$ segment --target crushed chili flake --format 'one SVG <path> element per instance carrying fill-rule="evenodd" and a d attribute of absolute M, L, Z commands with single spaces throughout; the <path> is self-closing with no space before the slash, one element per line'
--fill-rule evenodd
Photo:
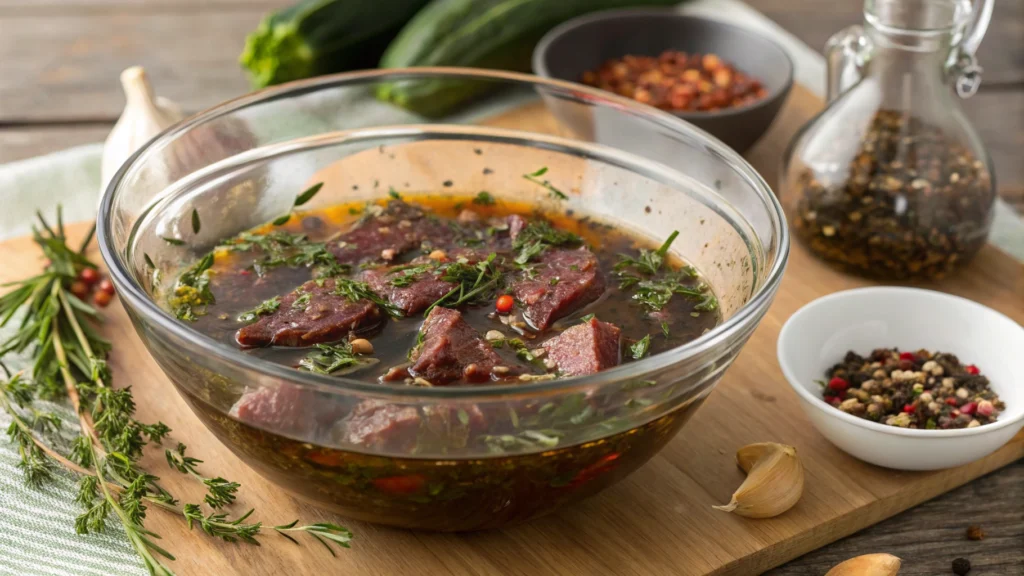
<path fill-rule="evenodd" d="M 952 354 L 922 350 L 901 353 L 898 349 L 879 348 L 865 358 L 851 351 L 838 363 L 825 372 L 827 381 L 821 381 L 824 401 L 843 411 L 859 417 L 897 427 L 921 429 L 957 429 L 974 427 L 994 422 L 1006 406 L 989 386 L 990 382 L 974 365 L 965 366 Z"/>
<path fill-rule="evenodd" d="M 596 70 L 584 72 L 582 82 L 665 110 L 684 111 L 710 111 L 746 105 L 767 96 L 767 91 L 761 82 L 746 75 L 714 54 L 689 54 L 681 51 L 667 50 L 657 57 L 635 55 L 609 60 Z"/>

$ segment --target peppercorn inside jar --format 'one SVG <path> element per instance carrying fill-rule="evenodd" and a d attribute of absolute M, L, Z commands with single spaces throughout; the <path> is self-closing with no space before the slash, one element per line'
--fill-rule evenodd
<path fill-rule="evenodd" d="M 973 56 L 984 34 L 993 1 L 968 2 L 941 0 L 923 0 L 909 4 L 902 0 L 871 0 L 864 3 L 864 22 L 836 33 L 826 46 L 828 106 L 804 127 L 786 153 L 780 193 L 795 235 L 812 253 L 843 270 L 882 280 L 940 279 L 966 264 L 987 241 L 995 200 L 991 163 L 980 138 L 962 110 L 961 100 L 973 94 L 980 81 L 980 70 Z"/>
<path fill-rule="evenodd" d="M 995 192 L 986 162 L 938 127 L 900 111 L 880 110 L 871 119 L 845 169 L 817 171 L 811 166 L 803 166 L 791 177 L 788 202 L 793 232 L 813 253 L 847 271 L 882 279 L 942 278 L 970 259 L 986 243 Z"/>

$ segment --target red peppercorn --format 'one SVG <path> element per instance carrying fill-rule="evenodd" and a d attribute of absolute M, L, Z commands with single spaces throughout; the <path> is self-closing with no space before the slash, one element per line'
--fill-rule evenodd
<path fill-rule="evenodd" d="M 959 408 L 960 412 L 967 415 L 973 415 L 977 408 L 977 403 L 973 402 L 968 402 Z"/>
<path fill-rule="evenodd" d="M 514 300 L 512 296 L 507 294 L 499 296 L 496 302 L 496 309 L 499 313 L 506 314 L 512 311 L 514 304 Z"/>
<path fill-rule="evenodd" d="M 92 268 L 83 268 L 78 275 L 78 279 L 86 284 L 91 286 L 100 280 L 100 274 L 96 269 Z"/>
<path fill-rule="evenodd" d="M 976 366 L 972 364 L 965 367 L 965 371 L 969 374 L 973 375 L 977 375 L 980 373 L 980 369 Z"/>
<path fill-rule="evenodd" d="M 823 397 L 823 399 L 826 403 L 832 404 L 839 401 L 839 398 L 834 396 L 829 396 L 827 395 Z"/>
<path fill-rule="evenodd" d="M 75 280 L 70 286 L 70 292 L 75 296 L 81 300 L 87 296 L 89 291 L 89 287 L 83 282 Z"/>
<path fill-rule="evenodd" d="M 952 406 L 957 406 L 958 404 L 957 399 L 953 397 L 947 397 L 945 401 L 946 404 Z"/>
<path fill-rule="evenodd" d="M 903 407 L 902 411 L 905 413 L 912 413 L 915 411 L 915 407 L 911 404 L 905 404 Z"/>
<path fill-rule="evenodd" d="M 93 300 L 96 305 L 100 307 L 106 307 L 110 302 L 113 296 L 109 293 L 104 291 L 98 291 L 93 295 Z"/>
<path fill-rule="evenodd" d="M 97 287 L 99 291 L 106 293 L 111 296 L 115 294 L 115 289 L 112 283 L 108 277 L 99 282 L 98 287 Z"/>
<path fill-rule="evenodd" d="M 843 392 L 849 387 L 849 383 L 844 379 L 840 377 L 834 377 L 829 380 L 828 387 L 832 390 L 839 392 Z"/>
<path fill-rule="evenodd" d="M 904 371 L 913 369 L 914 365 L 913 361 L 905 360 L 900 360 L 898 364 L 900 370 L 904 370 Z"/>
<path fill-rule="evenodd" d="M 917 359 L 915 354 L 911 352 L 904 352 L 899 355 L 899 359 L 908 361 L 913 362 Z"/>

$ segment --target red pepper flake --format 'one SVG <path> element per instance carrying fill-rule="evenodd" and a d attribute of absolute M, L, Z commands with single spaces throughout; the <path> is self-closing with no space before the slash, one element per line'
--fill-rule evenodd
<path fill-rule="evenodd" d="M 904 352 L 899 354 L 899 359 L 902 361 L 907 361 L 914 362 L 917 358 L 915 354 L 911 352 Z"/>
<path fill-rule="evenodd" d="M 372 481 L 373 485 L 380 491 L 391 494 L 406 495 L 418 493 L 422 490 L 426 483 L 426 477 L 420 474 L 411 474 L 413 475 L 395 476 L 376 478 Z"/>
<path fill-rule="evenodd" d="M 848 381 L 840 377 L 834 377 L 830 379 L 828 385 L 829 389 L 834 391 L 841 392 L 845 391 L 849 386 Z"/>
<path fill-rule="evenodd" d="M 975 365 L 972 364 L 965 367 L 965 371 L 968 373 L 972 375 L 977 375 L 980 373 L 980 369 Z"/>

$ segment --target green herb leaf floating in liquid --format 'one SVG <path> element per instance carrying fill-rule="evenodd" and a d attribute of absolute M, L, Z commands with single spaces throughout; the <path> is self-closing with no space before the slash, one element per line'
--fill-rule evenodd
<path fill-rule="evenodd" d="M 630 346 L 631 355 L 634 360 L 640 360 L 648 354 L 650 345 L 650 334 L 648 334 Z"/>
<path fill-rule="evenodd" d="M 547 189 L 551 197 L 561 200 L 567 200 L 568 196 L 564 193 L 555 187 L 547 180 L 538 179 L 549 171 L 547 167 L 543 167 L 534 172 L 523 175 L 523 178 Z"/>
<path fill-rule="evenodd" d="M 272 221 L 273 226 L 280 226 L 286 224 L 291 218 L 291 214 L 290 212 Z"/>
<path fill-rule="evenodd" d="M 201 225 L 200 218 L 197 209 L 193 209 L 191 215 L 191 224 L 194 235 L 200 233 Z"/>
<path fill-rule="evenodd" d="M 293 206 L 297 207 L 302 206 L 311 200 L 320 191 L 324 184 L 321 182 L 313 185 L 297 196 Z"/>
<path fill-rule="evenodd" d="M 402 197 L 398 191 L 393 188 L 395 187 L 389 187 L 389 191 L 388 193 L 391 198 L 396 200 L 400 200 L 403 198 Z"/>
<path fill-rule="evenodd" d="M 473 198 L 472 203 L 483 206 L 490 206 L 496 204 L 496 200 L 489 192 L 485 191 L 481 191 Z"/>
<path fill-rule="evenodd" d="M 186 244 L 183 240 L 167 237 L 160 237 L 167 243 L 176 246 L 182 246 Z"/>
<path fill-rule="evenodd" d="M 156 267 L 153 261 L 150 256 L 146 253 L 143 253 L 144 260 L 147 266 L 151 269 L 155 269 Z"/>

